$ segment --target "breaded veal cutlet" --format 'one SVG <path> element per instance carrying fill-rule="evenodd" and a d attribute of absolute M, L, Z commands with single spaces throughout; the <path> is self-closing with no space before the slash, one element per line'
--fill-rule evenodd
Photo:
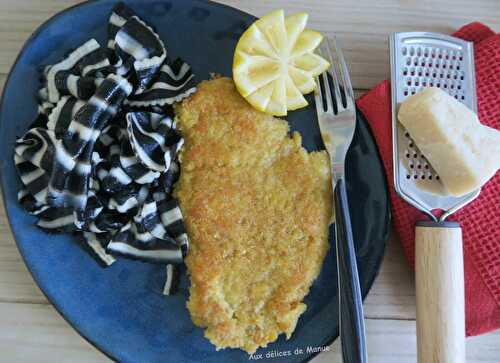
<path fill-rule="evenodd" d="M 328 231 L 332 210 L 332 195 L 328 156 L 325 151 L 309 153 L 301 146 L 301 136 L 296 132 L 290 139 L 288 123 L 253 109 L 237 92 L 230 78 L 219 78 L 201 83 L 196 93 L 176 108 L 177 123 L 185 139 L 181 159 L 182 171 L 175 192 L 179 200 L 191 243 L 186 262 L 191 280 L 190 297 L 187 305 L 194 324 L 206 328 L 205 335 L 217 348 L 240 348 L 250 353 L 276 340 L 282 332 L 289 338 L 293 332 L 300 316 L 306 309 L 306 305 L 302 302 L 319 273 L 328 248 Z"/>

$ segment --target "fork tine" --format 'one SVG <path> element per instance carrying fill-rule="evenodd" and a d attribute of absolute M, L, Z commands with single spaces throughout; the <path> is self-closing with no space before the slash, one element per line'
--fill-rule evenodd
<path fill-rule="evenodd" d="M 341 77 L 341 83 L 346 99 L 346 107 L 349 108 L 353 106 L 354 100 L 354 96 L 351 82 L 347 65 L 345 59 L 341 50 L 337 45 L 335 37 L 332 42 L 335 54 L 338 61 L 338 65 L 340 69 Z"/>
<path fill-rule="evenodd" d="M 334 111 L 333 104 L 332 95 L 329 84 L 328 77 L 328 71 L 324 71 L 321 75 L 318 76 L 322 78 L 325 90 L 325 97 L 327 105 L 327 109 L 326 112 L 333 113 Z"/>
<path fill-rule="evenodd" d="M 317 115 L 320 115 L 324 113 L 323 102 L 322 97 L 322 93 L 319 80 L 319 75 L 316 79 L 316 88 L 314 91 L 315 104 L 316 106 Z"/>
<path fill-rule="evenodd" d="M 318 87 L 321 91 L 319 80 L 321 78 L 323 82 L 324 86 L 325 99 L 327 104 L 326 105 L 326 112 L 332 113 L 334 112 L 333 105 L 332 95 L 330 89 L 328 78 L 327 73 L 328 75 L 328 71 L 326 71 L 319 75 L 318 76 Z M 318 49 L 319 55 L 324 58 L 329 55 L 328 54 L 328 53 L 324 51 L 323 46 L 322 44 Z"/>
<path fill-rule="evenodd" d="M 325 38 L 324 44 L 322 48 L 322 56 L 329 61 L 331 65 L 333 81 L 332 84 L 333 84 L 335 101 L 337 106 L 337 111 L 344 109 L 342 101 L 339 84 L 340 80 L 339 66 L 336 61 L 336 58 L 334 61 L 328 38 Z M 332 94 L 329 92 L 330 96 Z"/>

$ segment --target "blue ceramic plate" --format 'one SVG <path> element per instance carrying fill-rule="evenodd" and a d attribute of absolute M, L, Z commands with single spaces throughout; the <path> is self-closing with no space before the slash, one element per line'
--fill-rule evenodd
<path fill-rule="evenodd" d="M 249 362 L 249 356 L 241 350 L 227 349 L 218 352 L 203 336 L 203 331 L 193 325 L 185 305 L 188 298 L 189 280 L 183 270 L 179 293 L 171 297 L 161 295 L 164 267 L 121 259 L 107 269 L 102 269 L 69 235 L 44 233 L 34 226 L 34 218 L 27 214 L 17 202 L 16 195 L 20 185 L 12 160 L 14 140 L 24 133 L 36 115 L 35 93 L 40 86 L 38 80 L 41 66 L 54 63 L 70 51 L 92 37 L 105 44 L 107 20 L 115 1 L 105 0 L 85 3 L 60 13 L 41 26 L 26 43 L 15 64 L 6 83 L 1 103 L 0 124 L 1 182 L 6 210 L 19 248 L 36 282 L 56 308 L 75 329 L 108 356 L 121 362 L 137 363 L 162 362 L 233 362 Z M 198 80 L 207 79 L 211 71 L 230 76 L 233 51 L 239 36 L 255 18 L 236 9 L 204 1 L 138 1 L 125 1 L 141 17 L 155 28 L 165 43 L 169 54 L 182 57 L 191 65 Z M 358 115 L 358 125 L 347 163 L 348 188 L 361 284 L 362 294 L 366 295 L 379 269 L 389 231 L 389 209 L 387 185 L 376 147 L 364 120 Z M 330 239 L 331 247 L 320 275 L 305 300 L 308 308 L 301 318 L 291 339 L 286 341 L 283 336 L 266 348 L 258 351 L 265 358 L 280 352 L 290 351 L 291 355 L 284 358 L 273 358 L 272 362 L 307 362 L 317 351 L 331 343 L 338 335 L 338 300 L 334 240 Z M 292 113 L 288 118 L 292 129 L 301 131 L 306 149 L 317 150 L 322 145 L 313 107 Z"/>

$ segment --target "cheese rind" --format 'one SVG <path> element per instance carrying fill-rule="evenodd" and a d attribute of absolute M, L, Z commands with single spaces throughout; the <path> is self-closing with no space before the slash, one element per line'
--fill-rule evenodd
<path fill-rule="evenodd" d="M 495 129 L 482 125 L 474 112 L 445 92 L 437 88 L 431 87 L 409 97 L 401 104 L 398 114 L 398 119 L 408 132 L 416 145 L 434 169 L 451 195 L 458 196 L 463 196 L 479 188 L 495 175 L 500 166 L 500 132 Z"/>

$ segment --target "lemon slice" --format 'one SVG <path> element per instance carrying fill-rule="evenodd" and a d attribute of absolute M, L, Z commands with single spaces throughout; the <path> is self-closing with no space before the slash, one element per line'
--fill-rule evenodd
<path fill-rule="evenodd" d="M 317 85 L 313 78 L 323 72 L 329 67 L 329 63 L 313 52 L 321 42 L 323 37 L 320 33 L 305 28 L 309 15 L 305 13 L 299 13 L 284 17 L 284 10 L 277 10 L 266 15 L 252 24 L 243 34 L 239 40 L 235 51 L 233 65 L 233 78 L 240 94 L 254 107 L 259 110 L 273 115 L 282 116 L 286 115 L 288 111 L 298 109 L 307 106 L 307 102 L 303 95 L 313 91 Z"/>

